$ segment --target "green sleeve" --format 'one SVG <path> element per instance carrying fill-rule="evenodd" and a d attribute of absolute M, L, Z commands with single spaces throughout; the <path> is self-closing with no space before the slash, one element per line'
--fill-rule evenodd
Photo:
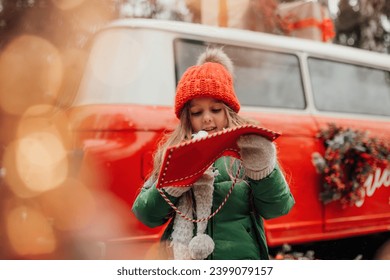
<path fill-rule="evenodd" d="M 156 227 L 161 225 L 168 221 L 172 215 L 174 210 L 171 207 L 164 199 L 156 188 L 154 183 L 150 186 L 147 181 L 144 186 L 133 203 L 132 210 L 135 215 L 141 222 L 147 226 L 152 227 Z M 177 203 L 178 198 L 171 196 L 164 192 L 169 199 L 170 199 L 172 203 Z"/>
<path fill-rule="evenodd" d="M 295 202 L 285 178 L 278 165 L 277 164 L 273 171 L 266 177 L 260 180 L 253 180 L 248 177 L 248 181 L 252 189 L 253 194 L 254 198 L 254 203 L 256 210 L 260 215 L 266 219 L 275 218 L 287 214 L 293 206 Z"/>

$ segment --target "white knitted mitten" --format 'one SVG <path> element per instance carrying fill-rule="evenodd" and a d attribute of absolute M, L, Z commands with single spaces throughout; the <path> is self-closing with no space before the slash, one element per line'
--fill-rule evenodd
<path fill-rule="evenodd" d="M 163 189 L 170 195 L 174 197 L 179 197 L 183 195 L 183 194 L 189 190 L 190 190 L 191 187 L 164 187 Z"/>
<path fill-rule="evenodd" d="M 194 188 L 196 186 L 204 186 L 204 185 L 208 186 L 213 185 L 215 177 L 215 172 L 214 174 L 213 168 L 214 167 L 210 166 L 199 179 L 195 182 L 193 184 Z"/>
<path fill-rule="evenodd" d="M 263 137 L 256 135 L 251 134 L 249 135 L 243 135 L 238 139 L 237 144 L 240 149 L 240 153 L 243 164 L 245 168 L 246 175 L 252 179 L 259 180 L 269 175 L 273 170 L 275 166 L 276 162 L 276 149 L 274 143 Z"/>

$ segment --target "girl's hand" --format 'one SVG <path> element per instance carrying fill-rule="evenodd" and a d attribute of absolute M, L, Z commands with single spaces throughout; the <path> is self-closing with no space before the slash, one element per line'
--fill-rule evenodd
<path fill-rule="evenodd" d="M 246 175 L 252 179 L 259 180 L 267 176 L 271 173 L 275 166 L 276 162 L 276 149 L 274 143 L 265 138 L 258 135 L 249 134 L 251 135 L 243 135 L 238 139 L 237 144 L 240 149 L 240 153 L 243 164 L 246 170 Z"/>

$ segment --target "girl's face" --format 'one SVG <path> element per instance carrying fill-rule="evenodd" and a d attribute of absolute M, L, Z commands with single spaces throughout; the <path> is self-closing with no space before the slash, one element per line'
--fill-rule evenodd
<path fill-rule="evenodd" d="M 228 126 L 228 120 L 225 108 L 223 103 L 215 99 L 206 97 L 196 98 L 191 101 L 189 105 L 189 114 L 190 122 L 192 127 L 193 133 L 197 133 L 201 130 L 205 130 L 209 133 L 217 132 L 222 130 Z"/>

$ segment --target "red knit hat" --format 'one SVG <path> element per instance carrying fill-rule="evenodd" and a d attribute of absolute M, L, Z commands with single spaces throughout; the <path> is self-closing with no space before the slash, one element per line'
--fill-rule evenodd
<path fill-rule="evenodd" d="M 209 49 L 199 57 L 197 65 L 188 68 L 183 75 L 178 84 L 176 92 L 175 103 L 175 114 L 179 119 L 184 106 L 187 102 L 195 98 L 202 97 L 210 97 L 222 101 L 237 113 L 240 109 L 240 104 L 235 94 L 232 77 L 233 68 L 232 63 L 225 53 L 220 49 Z"/>

